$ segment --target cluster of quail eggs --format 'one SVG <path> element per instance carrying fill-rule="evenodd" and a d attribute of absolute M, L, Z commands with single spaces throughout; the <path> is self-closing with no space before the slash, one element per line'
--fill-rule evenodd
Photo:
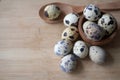
<path fill-rule="evenodd" d="M 60 62 L 60 68 L 65 72 L 70 72 L 74 71 L 77 65 L 77 61 L 79 61 L 76 59 L 83 59 L 87 57 L 89 55 L 91 60 L 96 63 L 99 64 L 104 63 L 105 57 L 105 52 L 101 47 L 95 46 L 90 46 L 89 48 L 88 44 L 81 40 L 78 40 L 79 34 L 77 26 L 78 24 L 79 19 L 79 15 L 74 13 L 71 13 L 67 14 L 64 18 L 63 22 L 66 28 L 65 29 L 62 33 L 61 36 L 61 40 L 56 43 L 54 47 L 54 51 L 56 55 L 62 57 L 61 61 Z"/>
<path fill-rule="evenodd" d="M 110 36 L 112 34 L 116 27 L 116 21 L 114 17 L 110 14 L 106 13 L 103 13 L 99 8 L 92 4 L 89 5 L 84 9 L 83 14 L 86 19 L 86 22 L 83 23 L 83 30 L 87 38 L 94 41 L 99 41 L 105 38 L 106 37 Z"/>
<path fill-rule="evenodd" d="M 88 44 L 87 44 L 83 41 L 82 40 L 78 40 L 74 42 L 71 41 L 67 39 L 63 39 L 59 41 L 55 44 L 54 49 L 54 51 L 56 55 L 62 57 L 61 61 L 60 62 L 60 66 L 61 70 L 63 70 L 65 72 L 71 72 L 75 70 L 76 68 L 78 59 L 83 59 L 87 57 L 89 54 L 89 57 L 93 62 L 97 64 L 101 64 L 104 63 L 105 59 L 106 52 L 105 51 L 105 50 L 98 46 L 88 46 Z"/>
<path fill-rule="evenodd" d="M 69 13 L 64 17 L 63 22 L 66 27 L 64 31 L 62 32 L 61 36 L 61 40 L 56 43 L 54 47 L 54 53 L 62 58 L 60 61 L 60 68 L 65 72 L 71 72 L 75 70 L 76 68 L 78 59 L 83 59 L 87 57 L 89 54 L 89 58 L 95 63 L 100 64 L 104 63 L 106 54 L 105 50 L 98 46 L 91 46 L 85 42 L 81 40 L 79 40 L 79 38 L 78 23 L 80 16 L 78 14 L 74 13 Z M 99 8 L 94 5 L 91 4 L 84 8 L 84 10 L 83 13 L 85 17 L 88 21 L 87 21 L 83 24 L 83 28 L 84 32 L 88 38 L 94 40 L 94 41 L 98 41 L 102 39 L 105 35 L 107 36 L 111 34 L 112 34 L 113 30 L 114 31 L 116 23 L 114 17 L 112 15 L 108 14 L 102 14 Z M 59 16 L 61 12 L 60 8 L 58 6 L 54 5 L 49 5 L 44 9 L 45 15 L 45 16 L 49 18 L 51 20 L 57 19 Z"/>

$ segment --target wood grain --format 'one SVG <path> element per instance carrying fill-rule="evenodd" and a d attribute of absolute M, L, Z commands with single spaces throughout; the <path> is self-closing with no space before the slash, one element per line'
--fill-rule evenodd
<path fill-rule="evenodd" d="M 59 65 L 60 57 L 58 57 L 54 54 L 53 49 L 55 43 L 59 40 L 60 40 L 62 31 L 65 29 L 63 23 L 55 24 L 48 24 L 43 21 L 39 16 L 38 12 L 41 6 L 44 4 L 56 1 L 60 1 L 58 0 L 0 0 L 0 80 L 119 80 L 120 78 L 120 48 L 120 31 L 115 38 L 110 44 L 103 46 L 103 48 L 108 52 L 106 64 L 101 66 L 97 65 L 92 62 L 87 58 L 83 60 L 79 60 L 78 65 L 78 67 L 76 71 L 70 74 L 65 73 L 60 70 Z M 99 3 L 102 1 L 102 3 L 113 1 L 120 1 L 118 0 L 108 0 L 110 1 L 98 0 L 61 0 L 61 3 L 62 2 L 75 5 L 80 5 L 92 3 Z M 118 25 L 120 25 L 120 11 L 116 11 L 112 12 L 109 13 L 111 13 L 115 16 L 118 22 Z"/>

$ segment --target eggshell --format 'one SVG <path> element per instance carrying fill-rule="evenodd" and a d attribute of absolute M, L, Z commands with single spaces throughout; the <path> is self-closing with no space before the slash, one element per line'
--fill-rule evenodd
<path fill-rule="evenodd" d="M 60 67 L 62 71 L 67 72 L 71 72 L 75 70 L 77 62 L 77 60 L 75 56 L 71 54 L 65 56 L 61 59 L 60 63 Z"/>
<path fill-rule="evenodd" d="M 70 13 L 65 16 L 63 21 L 65 26 L 77 26 L 78 25 L 79 15 L 74 13 Z"/>
<path fill-rule="evenodd" d="M 48 19 L 53 20 L 59 17 L 59 16 L 61 12 L 60 8 L 58 6 L 51 4 L 52 5 L 47 5 L 44 10 L 44 14 Z"/>
<path fill-rule="evenodd" d="M 99 8 L 92 4 L 89 4 L 88 7 L 87 5 L 83 11 L 83 14 L 87 20 L 92 21 L 96 21 L 100 18 L 101 14 L 101 12 Z"/>
<path fill-rule="evenodd" d="M 91 46 L 89 52 L 89 56 L 91 60 L 95 63 L 100 64 L 104 63 L 106 54 L 105 50 L 98 46 Z"/>
<path fill-rule="evenodd" d="M 98 24 L 99 26 L 103 28 L 106 32 L 106 35 L 109 35 L 115 30 L 116 26 L 116 21 L 114 17 L 110 14 L 105 14 L 99 19 Z"/>
<path fill-rule="evenodd" d="M 72 26 L 69 27 L 68 27 L 63 31 L 62 35 L 62 39 L 68 39 L 72 41 L 76 41 L 78 37 L 79 33 L 77 28 Z"/>
<path fill-rule="evenodd" d="M 61 40 L 56 43 L 58 44 L 55 44 L 54 49 L 55 54 L 59 56 L 64 56 L 68 54 L 69 54 L 69 53 L 73 47 L 73 43 L 69 40 Z"/>
<path fill-rule="evenodd" d="M 94 41 L 98 41 L 102 40 L 102 39 L 105 35 L 105 31 L 98 25 L 95 23 L 90 21 L 86 21 L 83 25 L 83 30 L 87 38 Z"/>
<path fill-rule="evenodd" d="M 85 58 L 88 54 L 88 47 L 84 41 L 78 40 L 80 41 L 76 41 L 73 48 L 73 53 L 80 58 Z"/>

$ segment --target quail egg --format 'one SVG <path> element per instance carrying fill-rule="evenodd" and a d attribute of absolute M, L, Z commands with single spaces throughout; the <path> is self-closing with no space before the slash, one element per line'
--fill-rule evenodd
<path fill-rule="evenodd" d="M 71 27 L 67 27 L 63 32 L 62 35 L 62 39 L 68 39 L 72 41 L 74 41 L 78 38 L 79 34 L 78 29 L 76 27 L 70 26 Z"/>
<path fill-rule="evenodd" d="M 79 15 L 74 13 L 70 13 L 65 16 L 63 21 L 65 26 L 77 26 L 78 25 Z"/>
<path fill-rule="evenodd" d="M 104 37 L 105 33 L 105 32 L 100 26 L 95 23 L 90 21 L 86 21 L 83 25 L 83 30 L 87 38 L 94 41 L 99 41 Z"/>
<path fill-rule="evenodd" d="M 104 49 L 100 48 L 102 47 L 96 46 L 91 46 L 89 52 L 89 56 L 92 61 L 98 64 L 100 64 L 104 63 L 105 59 L 105 57 L 106 53 L 105 53 Z"/>
<path fill-rule="evenodd" d="M 65 56 L 61 59 L 60 63 L 60 67 L 62 71 L 67 72 L 71 72 L 75 70 L 77 62 L 77 59 L 74 55 L 70 54 Z"/>
<path fill-rule="evenodd" d="M 88 54 L 88 47 L 84 41 L 78 40 L 80 41 L 76 41 L 73 48 L 73 53 L 80 58 L 85 58 Z"/>
<path fill-rule="evenodd" d="M 68 54 L 69 54 L 69 53 L 73 47 L 73 43 L 69 40 L 61 40 L 56 43 L 58 44 L 55 44 L 54 49 L 55 54 L 59 56 L 64 56 Z"/>
<path fill-rule="evenodd" d="M 51 4 L 52 5 L 47 5 L 44 10 L 44 14 L 48 19 L 53 20 L 59 17 L 59 16 L 61 12 L 60 8 L 58 6 Z"/>
<path fill-rule="evenodd" d="M 90 4 L 86 7 L 85 8 L 83 11 L 83 14 L 87 20 L 92 21 L 96 21 L 100 18 L 101 14 L 101 12 L 99 8 L 92 4 Z"/>
<path fill-rule="evenodd" d="M 98 24 L 98 25 L 104 29 L 106 33 L 104 34 L 109 35 L 115 30 L 116 26 L 116 21 L 114 17 L 110 14 L 105 14 L 99 19 Z"/>

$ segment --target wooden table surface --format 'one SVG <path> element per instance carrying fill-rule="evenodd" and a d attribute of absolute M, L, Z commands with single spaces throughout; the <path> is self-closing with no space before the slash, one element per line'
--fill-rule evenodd
<path fill-rule="evenodd" d="M 65 29 L 63 23 L 55 24 L 48 24 L 46 23 L 39 17 L 38 12 L 41 6 L 47 3 L 53 2 L 58 0 L 0 0 L 0 80 L 120 80 L 120 31 L 114 39 L 110 44 L 103 46 L 103 47 L 107 52 L 107 60 L 105 65 L 101 65 L 101 66 L 94 63 L 88 58 L 81 60 L 79 60 L 77 69 L 75 72 L 68 74 L 70 73 L 65 73 L 60 70 L 59 66 L 59 62 L 61 58 L 56 56 L 53 51 L 54 45 L 59 39 L 60 41 L 62 31 Z M 91 3 L 102 3 L 114 1 L 120 1 L 118 0 L 67 0 L 59 0 L 62 2 L 75 5 L 85 5 Z M 111 13 L 114 15 L 118 22 L 119 27 L 120 25 L 120 11 L 113 11 L 109 13 Z"/>

